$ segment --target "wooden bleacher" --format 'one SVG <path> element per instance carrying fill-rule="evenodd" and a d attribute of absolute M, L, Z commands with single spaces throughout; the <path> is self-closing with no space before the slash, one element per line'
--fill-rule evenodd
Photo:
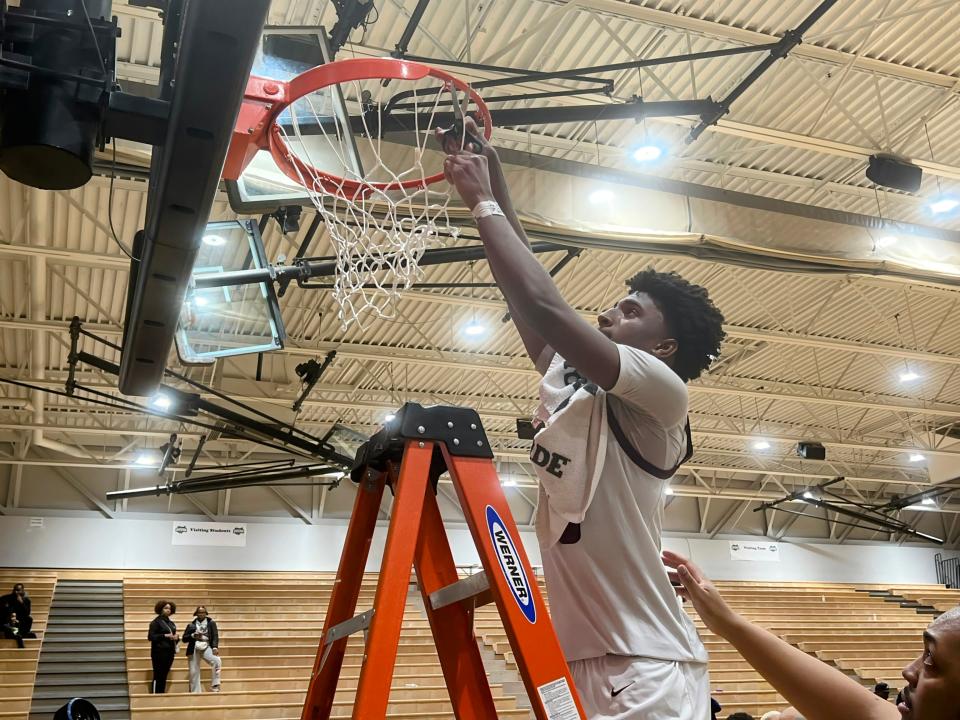
<path fill-rule="evenodd" d="M 858 586 L 832 583 L 802 583 L 722 582 L 716 583 L 735 610 L 809 653 L 853 675 L 867 686 L 883 680 L 895 688 L 905 683 L 900 676 L 900 669 L 917 655 L 922 647 L 921 632 L 932 617 L 857 591 Z M 744 710 L 757 718 L 769 710 L 783 709 L 788 704 L 726 641 L 707 630 L 691 606 L 686 608 L 698 629 L 710 656 L 709 668 L 713 693 L 723 707 L 723 716 Z M 477 610 L 476 626 L 485 643 L 512 665 L 509 642 L 494 609 L 485 607 Z M 926 595 L 934 594 L 938 586 L 923 586 L 917 590 Z M 546 595 L 544 584 L 540 578 L 541 591 Z"/>
<path fill-rule="evenodd" d="M 62 576 L 95 579 L 124 578 L 126 662 L 133 720 L 210 720 L 243 719 L 276 720 L 299 717 L 333 583 L 334 573 L 61 571 Z M 921 630 L 932 618 L 857 590 L 867 586 L 818 583 L 717 582 L 736 610 L 806 651 L 860 679 L 866 686 L 884 680 L 894 688 L 901 686 L 900 669 L 919 654 Z M 153 604 L 162 597 L 178 604 L 175 620 L 182 633 L 197 604 L 205 604 L 221 629 L 222 693 L 209 693 L 209 667 L 203 664 L 203 695 L 188 695 L 186 657 L 180 651 L 171 674 L 167 696 L 149 695 L 151 672 L 146 629 L 153 616 Z M 428 624 L 413 593 L 406 612 L 388 716 L 395 720 L 450 720 L 453 716 Z M 689 607 L 710 654 L 711 685 L 726 714 L 743 709 L 756 717 L 787 704 L 726 642 L 708 632 Z M 12 641 L 3 641 L 0 651 L 0 720 L 27 718 L 41 640 L 27 640 L 27 650 L 18 652 Z M 0 571 L 0 590 L 7 592 L 14 582 L 23 581 L 32 595 L 35 627 L 42 639 L 58 571 Z M 513 661 L 501 621 L 492 605 L 477 609 L 474 631 L 509 667 Z M 349 716 L 359 674 L 363 637 L 352 636 L 333 715 Z M 899 586 L 875 586 L 944 610 L 955 605 L 960 592 L 933 585 Z M 493 685 L 501 718 L 532 717 L 500 684 Z M 377 575 L 366 577 L 357 612 L 371 607 Z"/>
<path fill-rule="evenodd" d="M 33 631 L 38 635 L 36 639 L 25 638 L 25 649 L 18 649 L 14 640 L 0 638 L 0 718 L 21 720 L 28 717 L 30 707 L 41 646 L 57 578 L 54 573 L 41 571 L 9 569 L 0 571 L 0 596 L 9 593 L 16 582 L 23 582 L 32 602 L 31 613 L 34 620 Z"/>
<path fill-rule="evenodd" d="M 902 667 L 917 656 L 922 645 L 921 633 L 932 617 L 917 614 L 914 610 L 889 603 L 858 590 L 856 585 L 825 583 L 793 583 L 781 582 L 770 584 L 727 582 L 718 582 L 717 586 L 735 609 L 746 617 L 807 652 L 851 675 L 868 687 L 883 679 L 893 688 L 905 684 L 899 674 Z M 770 709 L 779 709 L 782 705 L 751 709 L 729 701 L 732 695 L 725 691 L 717 696 L 725 710 L 744 709 L 757 716 Z M 688 608 L 705 640 L 722 641 L 707 631 L 692 610 Z M 711 674 L 714 687 L 714 656 L 715 650 L 711 649 Z"/>
<path fill-rule="evenodd" d="M 125 640 L 132 720 L 210 720 L 250 718 L 266 719 L 299 718 L 335 577 L 331 574 L 213 573 L 161 573 L 124 579 Z M 174 618 L 181 633 L 197 605 L 204 604 L 218 625 L 223 672 L 220 693 L 209 693 L 209 668 L 203 663 L 202 678 L 205 691 L 202 695 L 189 695 L 187 661 L 182 649 L 175 661 L 166 695 L 150 695 L 151 664 L 146 634 L 156 600 L 173 600 L 179 609 Z M 426 618 L 416 600 L 408 601 L 387 718 L 399 720 L 448 720 L 454 717 Z M 333 713 L 335 717 L 350 716 L 363 650 L 363 636 L 352 636 L 349 642 Z M 530 710 L 517 707 L 516 698 L 504 694 L 502 685 L 492 685 L 500 718 L 530 718 Z M 377 575 L 366 576 L 358 605 L 358 613 L 372 605 Z"/>

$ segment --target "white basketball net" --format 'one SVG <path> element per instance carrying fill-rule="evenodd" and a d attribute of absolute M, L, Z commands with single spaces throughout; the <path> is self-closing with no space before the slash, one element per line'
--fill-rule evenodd
<path fill-rule="evenodd" d="M 292 154 L 311 167 L 317 167 L 325 154 L 332 152 L 335 164 L 343 168 L 341 182 L 335 183 L 314 173 L 300 180 L 324 222 L 335 250 L 336 270 L 333 293 L 339 308 L 338 316 L 344 329 L 353 323 L 363 326 L 362 316 L 393 319 L 398 295 L 424 276 L 418 263 L 425 250 L 448 236 L 458 235 L 448 216 L 449 190 L 445 182 L 431 192 L 425 184 L 386 191 L 372 187 L 371 183 L 400 183 L 414 178 L 423 181 L 432 173 L 424 168 L 425 149 L 432 140 L 435 114 L 443 99 L 452 97 L 439 79 L 426 78 L 434 84 L 425 90 L 421 81 L 409 102 L 416 122 L 413 146 L 384 142 L 371 117 L 360 111 L 359 98 L 364 98 L 368 109 L 375 95 L 377 126 L 382 115 L 382 94 L 392 97 L 398 90 L 395 80 L 385 89 L 380 81 L 347 82 L 340 86 L 352 116 L 363 117 L 364 136 L 355 138 L 333 118 L 329 95 L 309 94 L 289 107 L 290 122 L 277 124 Z M 354 140 L 361 156 L 362 174 L 351 168 L 350 155 Z M 345 186 L 347 181 L 362 182 L 366 191 L 356 192 Z M 426 127 L 421 127 L 421 110 L 430 117 Z M 321 130 L 305 137 L 301 130 L 305 127 Z M 390 161 L 385 161 L 383 153 L 390 153 Z M 441 163 L 432 158 L 438 169 Z"/>

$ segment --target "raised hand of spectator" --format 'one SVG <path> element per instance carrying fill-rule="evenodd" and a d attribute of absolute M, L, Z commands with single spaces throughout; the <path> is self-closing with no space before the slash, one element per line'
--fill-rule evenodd
<path fill-rule="evenodd" d="M 668 571 L 668 575 L 679 596 L 688 600 L 692 603 L 703 621 L 712 632 L 724 637 L 741 618 L 728 605 L 712 582 L 703 573 L 699 568 L 688 559 L 670 551 L 662 551 L 662 560 Z"/>

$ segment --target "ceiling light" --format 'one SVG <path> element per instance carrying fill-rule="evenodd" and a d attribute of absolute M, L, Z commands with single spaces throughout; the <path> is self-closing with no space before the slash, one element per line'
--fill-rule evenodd
<path fill-rule="evenodd" d="M 396 417 L 397 416 L 393 413 L 388 413 L 384 418 L 384 422 L 389 422 L 393 421 Z"/>
<path fill-rule="evenodd" d="M 936 502 L 933 498 L 929 497 L 923 497 L 921 501 L 922 506 L 923 505 L 930 506 L 935 506 Z"/>
<path fill-rule="evenodd" d="M 603 204 L 611 202 L 615 196 L 611 190 L 605 189 L 598 189 L 591 193 L 588 198 L 590 203 L 595 204 Z"/>
<path fill-rule="evenodd" d="M 223 236 L 214 234 L 207 234 L 202 237 L 202 242 L 207 245 L 212 246 L 221 246 L 225 244 L 226 240 Z"/>
<path fill-rule="evenodd" d="M 501 485 L 504 487 L 514 487 L 517 485 L 516 481 L 512 478 L 503 478 L 501 481 Z"/>
<path fill-rule="evenodd" d="M 924 501 L 920 504 L 907 505 L 904 509 L 908 510 L 919 511 L 934 511 L 938 509 L 934 502 L 927 503 L 928 498 L 924 498 Z"/>
<path fill-rule="evenodd" d="M 195 295 L 193 299 L 193 303 L 198 307 L 204 307 L 208 305 L 208 300 L 204 297 L 199 295 Z"/>
<path fill-rule="evenodd" d="M 464 334 L 475 337 L 484 334 L 486 331 L 486 326 L 474 320 L 463 328 Z"/>
<path fill-rule="evenodd" d="M 764 440 L 758 440 L 753 443 L 753 449 L 762 451 L 770 449 L 771 445 L 768 441 Z"/>
<path fill-rule="evenodd" d="M 142 452 L 135 458 L 135 464 L 142 466 L 158 465 L 160 461 L 158 457 L 152 453 L 148 452 Z"/>
<path fill-rule="evenodd" d="M 921 462 L 925 460 L 925 455 L 918 453 L 913 453 L 909 455 L 909 462 Z"/>
<path fill-rule="evenodd" d="M 657 160 L 662 156 L 663 152 L 662 148 L 656 145 L 649 144 L 645 144 L 632 151 L 631 156 L 637 162 L 651 162 Z"/>
<path fill-rule="evenodd" d="M 675 494 L 675 492 L 673 488 L 668 486 L 665 490 L 665 494 L 669 496 L 671 496 Z"/>
<path fill-rule="evenodd" d="M 332 473 L 328 476 L 338 480 L 341 479 L 345 478 L 346 473 L 342 471 L 338 471 L 333 473 Z"/>
<path fill-rule="evenodd" d="M 154 407 L 161 410 L 165 410 L 170 408 L 172 402 L 169 396 L 163 393 L 159 393 L 153 397 L 150 404 Z"/>
<path fill-rule="evenodd" d="M 920 375 L 915 372 L 911 370 L 903 371 L 899 376 L 899 380 L 902 382 L 910 382 L 919 379 Z"/>
<path fill-rule="evenodd" d="M 818 499 L 816 495 L 811 491 L 809 490 L 804 491 L 804 492 L 802 497 L 807 500 L 816 500 Z"/>
<path fill-rule="evenodd" d="M 940 214 L 950 212 L 960 206 L 960 200 L 949 196 L 942 196 L 929 204 L 928 207 L 931 212 L 935 214 Z"/>

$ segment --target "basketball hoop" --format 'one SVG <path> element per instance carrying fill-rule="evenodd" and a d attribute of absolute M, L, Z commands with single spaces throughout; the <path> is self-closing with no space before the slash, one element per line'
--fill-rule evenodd
<path fill-rule="evenodd" d="M 471 110 L 487 139 L 493 130 L 490 114 L 481 97 L 464 81 L 429 65 L 390 58 L 343 60 L 315 67 L 285 82 L 251 76 L 223 171 L 224 179 L 236 179 L 259 150 L 269 151 L 283 175 L 304 188 L 325 223 L 336 253 L 337 271 L 333 289 L 344 328 L 368 312 L 379 318 L 392 318 L 395 299 L 423 274 L 417 263 L 425 250 L 445 235 L 457 236 L 448 216 L 449 188 L 431 192 L 429 187 L 444 180 L 441 149 L 428 147 L 436 128 L 462 127 L 463 119 Z M 335 85 L 350 109 L 348 128 L 324 104 L 327 97 L 317 92 Z M 384 141 L 391 136 L 401 138 L 401 142 Z M 462 148 L 466 133 L 458 132 Z M 359 153 L 359 162 L 347 161 Z"/>

